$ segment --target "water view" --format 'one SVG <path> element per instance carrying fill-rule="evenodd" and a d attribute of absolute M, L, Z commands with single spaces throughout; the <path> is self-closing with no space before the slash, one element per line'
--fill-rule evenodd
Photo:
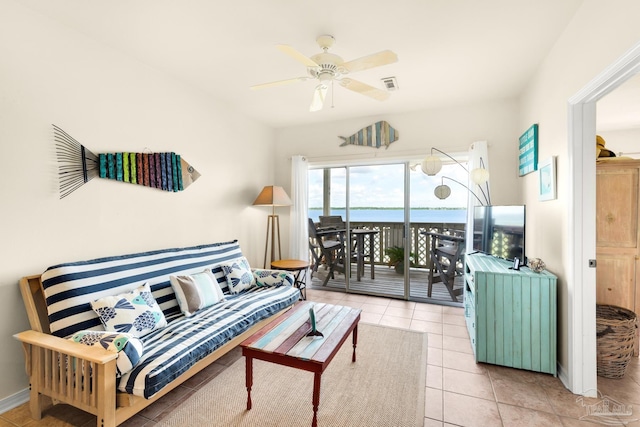
<path fill-rule="evenodd" d="M 446 208 L 433 209 L 427 208 L 412 208 L 410 214 L 410 221 L 424 223 L 458 223 L 462 224 L 466 222 L 466 209 Z M 355 222 L 404 222 L 404 210 L 401 208 L 363 208 L 350 208 L 350 221 Z M 309 208 L 309 216 L 315 222 L 319 222 L 319 216 L 322 215 L 322 208 Z M 331 215 L 339 215 L 346 220 L 346 209 L 342 208 L 336 208 L 331 210 Z"/>

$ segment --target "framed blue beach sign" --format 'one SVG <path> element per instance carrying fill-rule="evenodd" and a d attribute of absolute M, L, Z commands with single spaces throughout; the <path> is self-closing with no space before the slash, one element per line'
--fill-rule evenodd
<path fill-rule="evenodd" d="M 523 176 L 538 169 L 538 124 L 534 124 L 525 132 L 519 137 L 519 176 Z"/>

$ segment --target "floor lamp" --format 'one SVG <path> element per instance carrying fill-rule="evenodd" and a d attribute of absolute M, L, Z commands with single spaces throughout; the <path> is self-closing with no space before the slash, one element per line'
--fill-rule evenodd
<path fill-rule="evenodd" d="M 481 205 L 491 205 L 488 180 L 490 176 L 488 171 L 485 167 L 482 157 L 480 157 L 480 167 L 474 169 L 470 171 L 458 161 L 448 154 L 432 146 L 431 154 L 424 159 L 421 165 L 422 172 L 429 176 L 434 176 L 442 169 L 442 160 L 438 157 L 433 155 L 433 149 L 443 154 L 463 168 L 469 175 L 472 182 L 477 185 L 484 198 L 484 202 L 466 185 L 454 179 L 445 176 L 442 180 L 442 184 L 435 188 L 434 193 L 439 199 L 445 199 L 450 195 L 451 191 L 449 187 L 444 184 L 444 178 L 454 181 L 467 189 L 479 201 Z M 486 184 L 486 193 L 482 187 L 482 184 Z"/>
<path fill-rule="evenodd" d="M 276 260 L 275 255 L 276 236 L 277 234 L 278 259 L 282 259 L 281 250 L 279 220 L 279 216 L 275 212 L 275 206 L 292 206 L 292 201 L 282 187 L 276 186 L 265 186 L 252 205 L 261 206 L 272 206 L 272 214 L 268 216 L 267 223 L 267 227 L 264 263 L 263 268 L 267 268 L 266 262 L 267 258 L 267 251 L 269 247 L 269 241 L 271 241 L 271 248 L 270 253 L 272 262 Z"/>

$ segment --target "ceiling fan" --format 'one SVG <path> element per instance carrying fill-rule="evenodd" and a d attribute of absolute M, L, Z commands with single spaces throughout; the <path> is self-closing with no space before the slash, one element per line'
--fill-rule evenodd
<path fill-rule="evenodd" d="M 315 39 L 324 52 L 308 57 L 288 45 L 276 45 L 278 49 L 306 66 L 308 75 L 251 86 L 251 89 L 259 89 L 314 79 L 319 82 L 314 91 L 309 111 L 318 111 L 322 109 L 330 83 L 337 82 L 342 86 L 353 91 L 380 101 L 388 99 L 389 93 L 359 81 L 344 76 L 351 73 L 397 62 L 397 55 L 390 50 L 386 50 L 346 62 L 339 56 L 327 51 L 336 41 L 332 35 L 322 35 Z"/>

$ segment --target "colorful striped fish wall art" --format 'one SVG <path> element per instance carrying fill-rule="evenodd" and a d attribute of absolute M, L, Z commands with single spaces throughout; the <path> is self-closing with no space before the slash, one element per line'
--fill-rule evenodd
<path fill-rule="evenodd" d="M 199 178 L 201 174 L 179 155 L 173 152 L 151 153 L 153 152 L 137 153 L 126 152 L 94 154 L 59 127 L 53 124 L 59 175 L 60 199 L 65 197 L 92 179 L 97 177 L 150 187 L 171 192 L 182 191 Z"/>
<path fill-rule="evenodd" d="M 390 144 L 398 140 L 399 136 L 398 131 L 393 128 L 387 121 L 379 121 L 358 131 L 354 134 L 348 137 L 339 136 L 343 141 L 340 146 L 355 145 L 379 148 L 384 145 L 387 150 Z"/>

